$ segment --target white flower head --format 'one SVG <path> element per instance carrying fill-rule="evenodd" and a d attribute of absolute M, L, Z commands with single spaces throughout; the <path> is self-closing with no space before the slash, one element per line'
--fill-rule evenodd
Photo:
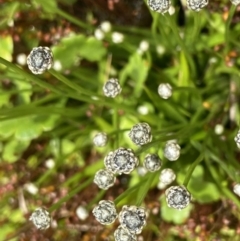
<path fill-rule="evenodd" d="M 180 210 L 183 209 L 189 205 L 191 200 L 191 195 L 184 186 L 172 186 L 165 191 L 165 192 L 167 204 L 169 207 Z"/>
<path fill-rule="evenodd" d="M 117 32 L 113 32 L 112 35 L 112 39 L 113 43 L 118 44 L 123 42 L 124 40 L 124 35 L 121 33 Z"/>
<path fill-rule="evenodd" d="M 95 175 L 94 179 L 94 183 L 100 188 L 106 190 L 110 188 L 110 187 L 114 185 L 116 178 L 113 173 L 109 171 L 104 169 L 100 169 Z"/>
<path fill-rule="evenodd" d="M 101 27 L 102 31 L 104 31 L 106 33 L 110 32 L 112 27 L 111 23 L 109 21 L 105 21 L 101 23 Z"/>
<path fill-rule="evenodd" d="M 42 46 L 33 48 L 27 58 L 27 64 L 32 73 L 37 74 L 41 74 L 52 67 L 53 61 L 53 55 L 51 50 L 47 47 L 40 47 Z"/>
<path fill-rule="evenodd" d="M 29 219 L 29 220 L 33 222 L 37 229 L 44 230 L 48 229 L 50 227 L 51 219 L 49 212 L 46 209 L 42 208 L 37 208 L 31 215 Z"/>
<path fill-rule="evenodd" d="M 105 36 L 104 32 L 100 29 L 98 28 L 94 31 L 94 35 L 97 40 L 103 40 Z"/>
<path fill-rule="evenodd" d="M 168 83 L 163 83 L 159 85 L 158 88 L 158 92 L 159 96 L 163 98 L 163 99 L 167 99 L 171 97 L 172 95 L 172 88 L 170 84 Z"/>
<path fill-rule="evenodd" d="M 176 161 L 180 156 L 181 147 L 176 143 L 174 142 L 169 142 L 171 143 L 166 143 L 164 150 L 164 155 L 168 160 L 172 161 Z"/>
<path fill-rule="evenodd" d="M 76 213 L 79 219 L 82 220 L 86 220 L 88 218 L 89 214 L 88 210 L 83 206 L 78 206 L 77 210 L 76 208 Z"/>
<path fill-rule="evenodd" d="M 158 155 L 154 154 L 147 154 L 144 160 L 143 165 L 146 169 L 147 170 L 150 172 L 154 172 L 158 171 L 161 167 L 162 163 L 161 160 Z"/>
<path fill-rule="evenodd" d="M 152 141 L 151 127 L 146 123 L 139 123 L 135 125 L 130 129 L 129 136 L 133 143 L 139 146 L 140 146 L 144 145 Z"/>
<path fill-rule="evenodd" d="M 208 0 L 187 0 L 187 6 L 190 10 L 197 11 L 197 12 L 200 11 L 200 10 L 208 5 Z"/>
<path fill-rule="evenodd" d="M 98 147 L 102 147 L 106 145 L 108 140 L 107 135 L 107 134 L 103 132 L 100 132 L 98 133 L 94 136 L 93 141 L 94 145 Z"/>
<path fill-rule="evenodd" d="M 104 85 L 103 88 L 103 92 L 106 97 L 114 98 L 121 93 L 122 89 L 118 81 L 118 79 L 113 78 L 109 79 Z"/>
<path fill-rule="evenodd" d="M 147 3 L 149 7 L 152 11 L 155 11 L 163 14 L 167 12 L 168 11 L 171 4 L 170 0 L 148 0 Z"/>
<path fill-rule="evenodd" d="M 119 148 L 113 152 L 111 152 L 105 157 L 104 162 L 106 169 L 115 174 L 119 174 L 120 175 L 124 173 L 124 174 L 128 174 L 134 170 L 137 166 L 139 163 L 139 161 L 132 150 L 120 147 L 121 148 Z"/>
<path fill-rule="evenodd" d="M 236 135 L 234 139 L 234 140 L 236 143 L 238 148 L 240 148 L 240 130 L 239 130 Z"/>
<path fill-rule="evenodd" d="M 121 211 L 119 214 L 119 221 L 121 225 L 124 229 L 127 229 L 130 233 L 134 234 L 138 234 L 141 233 L 143 228 L 146 224 L 146 213 L 145 209 L 141 207 L 131 206 L 125 206 L 127 205 L 123 206 Z"/>
<path fill-rule="evenodd" d="M 114 235 L 115 241 L 137 241 L 137 239 L 136 235 L 129 232 L 128 229 L 125 229 L 121 226 L 120 226 L 115 230 Z"/>
<path fill-rule="evenodd" d="M 160 174 L 159 179 L 160 183 L 162 183 L 166 185 L 169 185 L 170 184 L 175 180 L 176 176 L 176 175 L 173 170 L 169 168 L 166 168 L 162 170 Z"/>
<path fill-rule="evenodd" d="M 117 212 L 115 206 L 113 202 L 108 200 L 101 200 L 98 205 L 94 208 L 92 212 L 95 217 L 97 221 L 104 225 L 109 225 L 113 223 L 116 219 L 118 215 L 117 216 Z"/>
<path fill-rule="evenodd" d="M 240 183 L 236 183 L 238 184 L 235 184 L 233 188 L 233 192 L 240 197 Z"/>

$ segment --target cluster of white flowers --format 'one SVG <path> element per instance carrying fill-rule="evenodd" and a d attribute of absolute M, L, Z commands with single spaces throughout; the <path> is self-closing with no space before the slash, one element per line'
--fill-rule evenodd
<path fill-rule="evenodd" d="M 98 222 L 104 225 L 109 225 L 113 223 L 117 218 L 118 217 L 119 219 L 119 223 L 120 223 L 119 227 L 115 230 L 114 235 L 116 241 L 120 241 L 127 240 L 132 241 L 137 240 L 137 239 L 136 235 L 141 233 L 143 228 L 146 224 L 146 220 L 147 216 L 146 211 L 143 207 L 131 206 L 124 205 L 118 216 L 117 212 L 116 208 L 113 202 L 108 200 L 103 200 L 99 202 L 99 204 L 92 210 L 93 214 Z"/>
<path fill-rule="evenodd" d="M 171 8 L 171 1 L 169 0 L 148 0 L 147 3 L 149 7 L 152 11 L 158 12 L 163 14 L 167 12 L 171 13 L 174 12 Z M 187 0 L 187 6 L 190 10 L 197 11 L 197 12 L 208 5 L 208 0 Z M 233 4 L 237 5 L 240 1 L 238 0 L 231 0 Z"/>

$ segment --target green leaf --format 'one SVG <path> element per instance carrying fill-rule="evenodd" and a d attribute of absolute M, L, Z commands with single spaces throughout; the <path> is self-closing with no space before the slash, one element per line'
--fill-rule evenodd
<path fill-rule="evenodd" d="M 29 146 L 30 142 L 31 141 L 23 141 L 19 142 L 18 140 L 14 139 L 12 140 L 11 140 L 4 145 L 2 156 L 3 160 L 7 162 L 13 162 L 17 161 L 24 150 Z"/>
<path fill-rule="evenodd" d="M 8 36 L 1 36 L 0 41 L 0 47 L 1 45 L 0 52 L 0 57 L 1 57 L 9 61 L 12 61 L 13 44 L 13 42 L 12 37 L 7 35 Z M 0 69 L 5 69 L 5 65 L 4 67 L 1 63 L 0 65 Z"/>
<path fill-rule="evenodd" d="M 213 183 L 206 181 L 205 182 L 204 174 L 204 170 L 202 166 L 200 165 L 196 167 L 192 175 L 188 185 L 188 188 L 190 192 L 197 201 L 201 203 L 206 203 L 213 202 L 219 200 L 221 196 L 216 185 Z M 201 185 L 198 184 L 201 183 Z"/>
<path fill-rule="evenodd" d="M 57 60 L 61 62 L 63 68 L 69 68 L 79 61 L 79 57 L 85 58 L 86 59 L 90 61 L 98 61 L 102 59 L 106 53 L 106 50 L 103 45 L 100 41 L 95 39 L 92 37 L 87 38 L 83 35 L 79 34 L 80 35 L 73 35 L 63 38 L 62 39 L 58 45 L 52 48 L 55 60 Z"/>
<path fill-rule="evenodd" d="M 57 8 L 58 8 L 57 4 L 55 0 L 33 0 L 33 2 L 32 0 L 33 4 L 37 4 L 37 5 L 41 6 L 44 11 L 44 12 L 49 13 L 56 13 Z"/>
<path fill-rule="evenodd" d="M 144 59 L 137 53 L 134 53 L 134 54 L 130 56 L 129 60 L 126 66 L 120 73 L 120 84 L 121 82 L 122 86 L 128 77 L 134 82 L 133 85 L 134 85 L 133 90 L 133 94 L 138 97 L 139 96 L 140 96 L 143 90 L 143 86 L 145 81 L 146 81 L 149 69 L 149 63 Z"/>
<path fill-rule="evenodd" d="M 181 210 L 179 210 L 168 207 L 164 196 L 160 199 L 161 205 L 161 216 L 164 221 L 168 222 L 172 222 L 175 224 L 181 224 L 185 222 L 188 218 L 192 209 L 193 208 L 191 204 L 185 208 Z"/>

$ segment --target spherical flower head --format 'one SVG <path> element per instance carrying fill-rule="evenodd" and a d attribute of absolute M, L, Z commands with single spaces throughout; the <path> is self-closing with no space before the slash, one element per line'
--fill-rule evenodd
<path fill-rule="evenodd" d="M 229 0 L 233 3 L 232 4 L 236 5 L 236 6 L 240 4 L 240 0 Z"/>
<path fill-rule="evenodd" d="M 198 11 L 197 12 L 201 10 L 203 8 L 208 5 L 208 0 L 187 0 L 187 7 L 192 10 L 194 11 Z"/>
<path fill-rule="evenodd" d="M 165 191 L 165 192 L 167 204 L 169 207 L 180 210 L 186 208 L 189 204 L 191 200 L 191 195 L 184 186 L 172 186 Z"/>
<path fill-rule="evenodd" d="M 175 161 L 179 158 L 180 154 L 180 150 L 181 150 L 180 146 L 175 142 L 170 142 L 166 143 L 166 145 L 164 149 L 164 155 L 167 159 L 171 161 Z"/>
<path fill-rule="evenodd" d="M 105 200 L 101 200 L 98 205 L 94 208 L 92 212 L 95 217 L 97 221 L 104 225 L 109 225 L 113 223 L 116 220 L 117 216 L 117 212 L 114 203 L 111 201 Z"/>
<path fill-rule="evenodd" d="M 113 173 L 109 171 L 104 169 L 100 169 L 95 175 L 94 179 L 94 183 L 100 188 L 106 190 L 110 188 L 110 187 L 114 185 L 116 178 Z"/>
<path fill-rule="evenodd" d="M 98 147 L 102 147 L 106 145 L 108 140 L 107 134 L 103 132 L 99 132 L 101 133 L 98 133 L 94 136 L 93 141 L 94 145 Z"/>
<path fill-rule="evenodd" d="M 240 129 L 237 133 L 237 134 L 234 139 L 234 140 L 236 143 L 239 149 L 240 147 Z"/>
<path fill-rule="evenodd" d="M 139 161 L 131 149 L 122 148 L 122 147 L 113 152 L 111 152 L 105 157 L 104 162 L 106 169 L 116 174 L 121 174 L 119 175 L 123 174 L 121 173 L 128 174 L 134 170 L 139 163 Z"/>
<path fill-rule="evenodd" d="M 131 234 L 128 230 L 123 228 L 123 227 L 120 226 L 115 230 L 114 235 L 115 241 L 136 241 L 137 239 L 137 238 L 135 234 Z"/>
<path fill-rule="evenodd" d="M 117 79 L 112 78 L 110 79 L 104 84 L 103 89 L 104 95 L 107 97 L 115 98 L 122 90 L 122 89 Z"/>
<path fill-rule="evenodd" d="M 162 13 L 166 13 L 169 10 L 171 2 L 170 4 L 170 0 L 148 0 L 147 3 L 149 7 L 152 11 L 154 11 L 164 14 Z"/>
<path fill-rule="evenodd" d="M 143 228 L 146 224 L 146 213 L 145 209 L 141 207 L 132 206 L 128 206 L 124 205 L 119 215 L 119 221 L 122 227 L 126 229 L 131 233 L 133 234 L 137 234 L 141 233 Z"/>
<path fill-rule="evenodd" d="M 240 183 L 236 183 L 238 184 L 235 184 L 233 188 L 233 192 L 237 195 L 240 196 Z"/>
<path fill-rule="evenodd" d="M 146 155 L 146 156 L 144 160 L 143 165 L 149 172 L 154 172 L 158 171 L 161 167 L 162 163 L 158 155 L 154 154 L 150 154 Z"/>
<path fill-rule="evenodd" d="M 159 181 L 164 184 L 167 185 L 171 184 L 174 180 L 175 180 L 176 176 L 173 170 L 169 168 L 164 169 L 162 170 L 160 175 L 159 177 Z"/>
<path fill-rule="evenodd" d="M 167 99 L 171 97 L 172 95 L 172 88 L 170 84 L 166 83 L 163 83 L 159 85 L 158 88 L 158 92 L 159 96 L 163 98 L 163 99 Z"/>
<path fill-rule="evenodd" d="M 47 47 L 43 47 L 39 46 L 41 47 L 35 47 L 30 53 L 27 58 L 27 62 L 28 66 L 32 73 L 37 74 L 41 74 L 52 67 L 53 59 L 53 55 L 51 50 Z"/>
<path fill-rule="evenodd" d="M 37 208 L 31 215 L 29 219 L 29 220 L 33 222 L 37 229 L 44 230 L 48 229 L 50 227 L 51 219 L 49 212 L 43 208 Z"/>
<path fill-rule="evenodd" d="M 135 125 L 134 125 L 130 131 L 129 134 L 129 136 L 133 142 L 134 143 L 139 146 L 141 146 L 150 142 L 151 142 L 152 139 L 151 128 L 147 123 L 139 123 Z"/>

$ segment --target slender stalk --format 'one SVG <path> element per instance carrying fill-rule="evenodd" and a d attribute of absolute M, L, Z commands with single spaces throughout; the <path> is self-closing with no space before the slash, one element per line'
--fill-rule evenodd
<path fill-rule="evenodd" d="M 167 14 L 165 16 L 167 22 L 169 22 L 170 28 L 171 28 L 174 35 L 178 42 L 178 43 L 182 49 L 185 56 L 187 60 L 191 70 L 192 76 L 194 77 L 196 73 L 195 66 L 193 61 L 184 42 L 180 36 L 176 24 L 173 20 L 173 17 Z"/>
<path fill-rule="evenodd" d="M 226 44 L 225 50 L 225 54 L 227 54 L 229 50 L 230 34 L 230 25 L 232 21 L 232 19 L 236 10 L 236 6 L 232 4 L 230 8 L 229 13 L 225 26 L 225 46 Z"/>
<path fill-rule="evenodd" d="M 187 187 L 193 172 L 198 164 L 202 161 L 204 157 L 204 153 L 201 153 L 198 157 L 192 164 L 189 168 L 187 172 L 186 176 L 183 183 L 184 186 Z"/>
<path fill-rule="evenodd" d="M 57 202 L 50 207 L 49 210 L 51 212 L 59 208 L 62 204 L 70 199 L 79 192 L 81 191 L 91 184 L 93 180 L 92 176 L 91 178 L 88 179 L 83 183 L 82 184 L 75 188 L 68 194 Z"/>
<path fill-rule="evenodd" d="M 58 8 L 57 10 L 56 8 L 56 13 L 62 17 L 73 23 L 82 28 L 87 29 L 91 29 L 92 27 L 91 25 L 87 24 L 80 20 L 76 18 L 62 10 Z"/>

